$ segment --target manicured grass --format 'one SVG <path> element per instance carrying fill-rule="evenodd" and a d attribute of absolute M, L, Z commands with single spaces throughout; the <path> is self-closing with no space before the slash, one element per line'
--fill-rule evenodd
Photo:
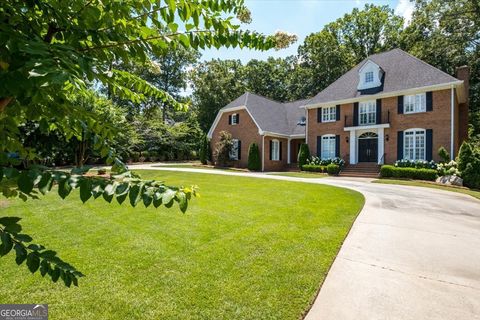
<path fill-rule="evenodd" d="M 291 177 L 308 178 L 323 178 L 327 176 L 327 175 L 319 173 L 303 172 L 281 172 L 279 173 L 269 173 L 269 175 L 274 175 Z"/>
<path fill-rule="evenodd" d="M 404 185 L 424 187 L 439 189 L 449 191 L 461 193 L 469 195 L 474 197 L 480 200 L 480 191 L 472 190 L 471 189 L 437 184 L 432 182 L 409 180 L 384 179 L 373 180 L 373 183 L 391 184 Z"/>
<path fill-rule="evenodd" d="M 25 266 L 16 267 L 13 254 L 0 258 L 0 303 L 49 303 L 50 319 L 298 319 L 307 311 L 355 218 L 363 205 L 364 199 L 361 194 L 350 190 L 321 185 L 253 178 L 161 171 L 138 171 L 143 178 L 162 179 L 173 185 L 198 184 L 202 197 L 193 200 L 187 213 L 182 215 L 178 209 L 132 208 L 128 205 L 108 204 L 99 199 L 83 204 L 79 201 L 77 191 L 64 201 L 52 193 L 37 201 L 9 201 L 1 215 L 22 217 L 24 232 L 31 234 L 37 242 L 57 251 L 60 256 L 87 275 L 80 280 L 80 286 L 68 289 L 59 283 L 55 284 L 37 274 L 31 275 Z"/>

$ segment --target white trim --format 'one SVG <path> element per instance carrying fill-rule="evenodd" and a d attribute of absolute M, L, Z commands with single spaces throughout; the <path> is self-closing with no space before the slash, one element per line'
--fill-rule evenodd
<path fill-rule="evenodd" d="M 305 144 L 309 145 L 308 144 L 308 131 L 309 117 L 309 113 L 308 109 L 305 108 L 306 116 L 305 133 Z"/>
<path fill-rule="evenodd" d="M 271 148 L 272 154 L 270 155 L 271 161 L 280 161 L 280 140 L 276 139 L 271 139 Z M 276 145 L 276 150 L 275 147 L 275 143 Z"/>
<path fill-rule="evenodd" d="M 349 141 L 350 147 L 349 163 L 352 164 L 356 164 L 357 162 L 357 152 L 356 141 L 357 143 L 356 134 L 356 130 L 351 130 L 350 133 L 350 137 Z"/>
<path fill-rule="evenodd" d="M 287 145 L 287 164 L 290 164 L 291 162 L 291 138 L 288 138 Z"/>
<path fill-rule="evenodd" d="M 333 159 L 337 153 L 336 146 L 336 135 L 334 134 L 325 134 L 321 136 L 321 154 L 316 156 L 321 157 L 319 158 L 323 160 L 326 159 Z M 334 144 L 333 151 L 333 156 L 324 158 L 322 155 L 323 154 L 325 149 L 324 146 L 324 139 L 329 142 L 330 144 L 332 139 L 333 141 L 333 146 Z"/>
<path fill-rule="evenodd" d="M 372 88 L 376 88 L 381 86 L 381 78 L 383 75 L 383 71 L 377 64 L 370 60 L 369 60 L 358 70 L 359 82 L 356 90 L 363 90 Z M 372 81 L 366 83 L 366 74 L 371 72 L 373 76 Z"/>
<path fill-rule="evenodd" d="M 390 128 L 390 124 L 385 124 L 368 125 L 362 126 L 346 127 L 345 126 L 344 131 L 348 131 L 365 130 L 382 128 Z"/>
<path fill-rule="evenodd" d="M 337 115 L 336 114 L 336 106 L 325 106 L 321 108 L 321 122 L 324 123 L 335 122 L 336 120 Z M 333 119 L 327 119 L 325 118 L 330 118 L 333 114 Z M 324 110 L 328 110 L 328 112 L 324 114 Z M 332 114 L 331 109 L 333 109 L 333 113 Z"/>
<path fill-rule="evenodd" d="M 455 110 L 454 87 L 452 84 L 451 91 L 451 130 L 450 134 L 451 134 L 450 140 L 451 138 L 450 145 L 450 154 L 451 160 L 454 160 L 455 156 L 454 143 L 454 130 Z"/>
<path fill-rule="evenodd" d="M 384 135 L 384 128 L 378 128 L 377 133 L 378 143 L 377 147 L 378 159 L 377 164 L 381 165 L 384 164 L 385 159 L 382 159 L 382 158 L 384 154 Z"/>
<path fill-rule="evenodd" d="M 413 150 L 414 156 L 415 159 L 408 159 L 411 160 L 426 160 L 427 150 L 427 144 L 426 146 L 427 138 L 427 130 L 424 128 L 410 128 L 403 131 L 403 151 L 402 149 L 404 159 L 407 159 L 405 155 L 406 153 L 406 145 L 405 140 L 406 142 L 407 133 L 413 132 L 413 138 L 414 136 L 413 142 L 414 146 Z M 418 130 L 423 132 L 424 143 L 423 150 L 423 159 L 417 159 L 415 158 L 416 148 L 417 150 L 416 143 L 416 138 Z"/>
<path fill-rule="evenodd" d="M 265 157 L 264 147 L 265 143 L 265 135 L 262 135 L 262 172 L 264 171 Z"/>
<path fill-rule="evenodd" d="M 411 94 L 420 93 L 426 91 L 436 91 L 445 89 L 449 89 L 453 86 L 459 86 L 463 85 L 463 81 L 461 80 L 450 82 L 450 83 L 428 86 L 413 88 L 409 89 L 376 94 L 374 95 L 368 95 L 352 98 L 325 102 L 312 104 L 304 106 L 307 109 L 316 109 L 325 106 L 335 104 L 335 105 L 342 104 L 346 104 L 356 102 L 366 101 L 370 100 L 375 99 L 385 98 Z M 458 93 L 461 90 L 457 90 Z"/>
<path fill-rule="evenodd" d="M 223 109 L 219 110 L 215 119 L 207 134 L 208 139 L 212 139 L 213 135 L 213 132 L 216 128 L 223 114 L 229 112 L 241 110 L 246 110 L 250 117 L 257 127 L 259 131 L 258 130 L 259 134 L 262 134 L 262 131 L 260 127 L 246 106 L 241 106 L 237 107 L 234 107 L 226 109 Z"/>
<path fill-rule="evenodd" d="M 426 99 L 426 92 L 422 93 L 420 93 L 409 95 L 405 95 L 404 98 L 404 102 L 403 113 L 406 114 L 411 114 L 422 113 L 427 112 Z M 413 97 L 413 111 L 408 111 L 407 108 L 407 102 L 408 98 L 410 98 Z M 416 98 L 421 94 L 420 107 L 424 109 L 418 111 L 414 109 L 417 107 L 416 103 Z"/>

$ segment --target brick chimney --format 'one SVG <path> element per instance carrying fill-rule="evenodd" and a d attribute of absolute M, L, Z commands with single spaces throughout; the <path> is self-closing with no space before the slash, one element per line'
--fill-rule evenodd
<path fill-rule="evenodd" d="M 469 111 L 469 89 L 470 69 L 467 65 L 456 68 L 456 78 L 464 81 L 464 86 L 466 101 L 465 103 L 459 104 L 458 121 L 458 126 L 459 130 L 458 132 L 459 144 L 457 148 L 461 145 L 463 141 L 467 140 L 468 136 Z"/>

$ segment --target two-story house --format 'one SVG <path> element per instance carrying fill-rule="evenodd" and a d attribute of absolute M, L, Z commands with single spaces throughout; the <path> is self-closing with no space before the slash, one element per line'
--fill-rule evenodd
<path fill-rule="evenodd" d="M 460 67 L 455 78 L 399 49 L 394 50 L 370 56 L 311 99 L 282 104 L 257 96 L 254 101 L 242 103 L 241 97 L 220 111 L 215 122 L 208 133 L 214 147 L 219 131 L 224 130 L 231 132 L 238 141 L 257 141 L 261 147 L 264 163 L 263 170 L 278 170 L 292 162 L 298 151 L 298 144 L 304 138 L 312 153 L 324 159 L 341 157 L 350 165 L 361 163 L 392 163 L 400 159 L 423 160 L 440 160 L 436 151 L 442 146 L 449 150 L 452 158 L 457 154 L 460 144 L 467 137 L 468 117 L 468 67 Z M 235 131 L 231 126 L 230 116 L 233 111 L 255 109 L 255 112 L 246 112 L 245 116 L 255 125 Z M 270 155 L 279 147 L 271 147 L 270 142 L 274 137 L 289 149 L 286 161 Z M 268 130 L 262 130 L 258 122 L 264 122 L 268 119 Z M 237 166 L 244 167 L 247 163 L 239 159 L 233 161 Z M 267 133 L 276 133 L 282 134 L 270 137 Z M 264 138 L 270 143 L 265 148 Z M 305 122 L 300 121 L 305 116 Z"/>

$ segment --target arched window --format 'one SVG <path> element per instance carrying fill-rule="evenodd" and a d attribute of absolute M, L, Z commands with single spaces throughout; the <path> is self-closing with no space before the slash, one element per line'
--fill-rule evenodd
<path fill-rule="evenodd" d="M 336 152 L 336 136 L 332 134 L 322 135 L 321 146 L 321 159 L 331 159 L 335 158 Z"/>
<path fill-rule="evenodd" d="M 426 160 L 426 155 L 425 151 L 426 149 L 426 130 L 419 128 L 409 129 L 404 131 L 404 158 L 410 160 Z"/>
<path fill-rule="evenodd" d="M 275 139 L 274 138 L 271 142 L 271 160 L 275 161 L 279 161 L 280 159 L 280 144 L 279 140 Z"/>

